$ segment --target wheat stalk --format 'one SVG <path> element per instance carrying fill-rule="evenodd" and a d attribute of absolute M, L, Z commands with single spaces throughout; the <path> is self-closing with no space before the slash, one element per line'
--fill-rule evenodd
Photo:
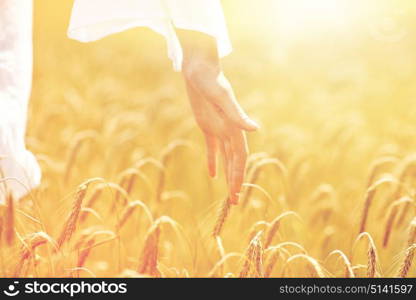
<path fill-rule="evenodd" d="M 263 232 L 267 230 L 267 229 L 270 225 L 270 223 L 266 221 L 256 221 L 251 227 L 249 231 L 248 239 L 248 243 L 259 233 L 257 232 L 263 231 Z"/>
<path fill-rule="evenodd" d="M 328 256 L 326 260 L 327 260 L 333 255 L 338 255 L 339 258 L 341 258 L 345 266 L 345 277 L 348 278 L 354 278 L 355 276 L 350 260 L 348 258 L 345 253 L 340 250 L 333 250 Z"/>
<path fill-rule="evenodd" d="M 367 277 L 372 278 L 374 278 L 376 274 L 377 258 L 376 247 L 373 239 L 369 233 L 367 232 L 363 232 L 359 234 L 354 243 L 353 250 L 357 244 L 361 239 L 366 238 L 368 242 L 367 259 Z"/>
<path fill-rule="evenodd" d="M 213 236 L 216 237 L 220 235 L 226 220 L 230 212 L 231 207 L 231 203 L 228 197 L 224 200 L 224 202 L 218 215 L 217 221 L 216 221 L 213 232 Z"/>
<path fill-rule="evenodd" d="M 73 204 L 71 212 L 66 221 L 64 225 L 60 235 L 57 242 L 58 248 L 60 250 L 64 243 L 70 241 L 71 238 L 76 228 L 78 219 L 81 209 L 82 203 L 85 197 L 88 188 L 88 184 L 82 184 L 78 189 Z"/>
<path fill-rule="evenodd" d="M 414 167 L 416 163 L 416 155 L 411 155 L 407 157 L 401 162 L 401 163 L 398 168 L 397 176 L 398 180 L 396 183 L 395 187 L 390 196 L 388 199 L 389 201 L 400 198 L 403 192 L 403 188 L 406 187 L 406 180 L 410 172 Z M 408 205 L 406 205 L 406 206 L 403 210 L 401 215 L 397 220 L 397 226 L 401 225 L 402 222 L 408 210 Z M 385 208 L 389 204 L 387 201 Z"/>
<path fill-rule="evenodd" d="M 259 277 L 264 277 L 263 262 L 263 254 L 264 252 L 262 244 L 260 240 L 258 240 L 257 246 L 255 249 L 255 266 L 256 276 Z"/>
<path fill-rule="evenodd" d="M 226 254 L 221 237 L 219 236 L 215 236 L 216 244 L 218 252 L 220 259 L 220 260 L 227 256 L 226 255 Z M 220 266 L 220 272 L 223 273 L 224 266 L 225 262 Z"/>
<path fill-rule="evenodd" d="M 132 192 L 138 175 L 139 175 L 139 171 L 138 170 L 133 168 L 129 168 L 120 174 L 119 185 L 127 194 L 127 195 L 131 195 Z M 121 195 L 121 191 L 117 191 L 115 197 L 117 203 Z"/>
<path fill-rule="evenodd" d="M 97 184 L 99 185 L 95 186 L 91 194 L 91 195 L 86 202 L 85 206 L 83 207 L 92 208 L 96 202 L 100 197 L 103 191 L 103 188 L 107 185 L 103 184 Z M 84 212 L 84 211 L 80 213 L 79 222 L 82 223 L 86 220 L 86 219 L 88 215 L 88 212 Z"/>
<path fill-rule="evenodd" d="M 14 227 L 15 221 L 15 215 L 14 200 L 11 194 L 7 194 L 9 195 L 6 198 L 6 209 L 4 219 L 4 234 L 6 242 L 7 245 L 11 247 L 14 242 L 15 236 L 15 231 Z"/>
<path fill-rule="evenodd" d="M 247 178 L 248 178 L 247 182 L 253 185 L 257 182 L 262 170 L 266 167 L 270 165 L 274 166 L 278 171 L 281 176 L 283 185 L 284 191 L 285 196 L 287 196 L 287 176 L 288 172 L 286 168 L 283 163 L 279 160 L 275 158 L 264 158 L 254 164 L 250 171 L 248 173 Z M 252 190 L 251 186 L 248 186 L 244 195 L 242 199 L 242 208 L 244 209 L 247 205 L 251 196 Z"/>
<path fill-rule="evenodd" d="M 44 244 L 49 243 L 56 249 L 56 245 L 50 236 L 43 232 L 38 232 L 31 235 L 24 240 L 22 240 L 22 246 L 20 252 L 20 258 L 19 262 L 16 266 L 13 277 L 19 277 L 22 269 L 26 261 L 34 256 L 35 249 L 40 246 Z"/>
<path fill-rule="evenodd" d="M 390 205 L 389 210 L 388 217 L 386 222 L 383 240 L 383 246 L 385 249 L 388 245 L 394 222 L 396 218 L 398 211 L 398 207 L 403 203 L 408 203 L 413 201 L 411 198 L 407 197 L 402 197 L 402 198 L 394 202 Z"/>
<path fill-rule="evenodd" d="M 137 271 L 141 274 L 148 274 L 155 277 L 160 277 L 160 272 L 158 268 L 159 239 L 160 237 L 160 222 L 156 222 L 150 229 L 147 234 L 145 241 L 145 245 L 142 254 L 141 263 Z"/>
<path fill-rule="evenodd" d="M 283 273 L 284 275 L 287 268 L 288 268 L 289 264 L 296 260 L 302 259 L 307 261 L 312 268 L 313 272 L 314 272 L 314 276 L 321 278 L 324 278 L 325 276 L 324 272 L 321 266 L 316 259 L 313 258 L 305 254 L 298 254 L 291 256 L 286 262 L 283 268 Z"/>
<path fill-rule="evenodd" d="M 377 181 L 370 187 L 367 189 L 364 204 L 360 226 L 359 233 L 365 232 L 368 216 L 369 211 L 374 197 L 376 193 L 377 189 L 383 185 L 391 183 L 395 181 L 391 178 L 382 178 Z"/>
<path fill-rule="evenodd" d="M 281 251 L 280 250 L 282 249 L 276 249 L 269 258 L 266 267 L 264 274 L 264 277 L 269 278 L 279 258 L 282 257 Z"/>
<path fill-rule="evenodd" d="M 231 258 L 236 257 L 240 258 L 245 257 L 240 253 L 227 253 L 229 254 L 225 254 L 220 260 L 219 259 L 209 273 L 207 277 L 211 277 L 211 278 L 216 277 L 218 276 L 214 276 L 217 274 L 218 270 L 222 270 L 226 262 L 227 261 Z"/>
<path fill-rule="evenodd" d="M 385 157 L 381 157 L 375 160 L 370 167 L 370 169 L 367 183 L 367 187 L 369 187 L 373 184 L 376 177 L 380 170 L 384 167 L 392 164 L 397 163 L 398 159 L 397 157 L 391 156 L 387 156 Z"/>
<path fill-rule="evenodd" d="M 86 245 L 85 249 L 83 249 L 79 255 L 77 263 L 77 268 L 79 268 L 83 267 L 90 254 L 93 247 L 95 243 L 95 239 L 94 237 L 90 239 L 84 244 Z"/>
<path fill-rule="evenodd" d="M 410 223 L 409 227 L 408 242 L 408 246 L 410 246 L 416 242 L 416 217 L 414 217 Z"/>
<path fill-rule="evenodd" d="M 262 232 L 259 232 L 252 240 L 249 245 L 246 251 L 246 254 L 244 258 L 244 263 L 242 269 L 240 273 L 240 278 L 244 278 L 249 277 L 253 266 L 255 267 L 255 271 L 257 276 L 263 276 L 262 266 L 263 262 L 263 251 L 260 239 Z"/>
<path fill-rule="evenodd" d="M 412 245 L 406 249 L 406 253 L 402 263 L 399 270 L 397 277 L 402 278 L 406 278 L 409 271 L 412 265 L 415 252 L 416 248 L 416 244 L 414 244 Z"/>
<path fill-rule="evenodd" d="M 144 245 L 141 256 L 140 263 L 137 271 L 141 274 L 148 274 L 154 277 L 159 277 L 163 274 L 160 271 L 158 262 L 159 248 L 159 242 L 161 230 L 161 225 L 165 223 L 170 224 L 177 234 L 179 231 L 178 229 L 179 225 L 175 221 L 170 218 L 166 216 L 162 216 L 154 221 L 152 225 L 149 229 L 146 235 Z"/>
<path fill-rule="evenodd" d="M 120 230 L 131 216 L 135 210 L 139 207 L 144 211 L 148 219 L 151 224 L 153 223 L 153 218 L 152 214 L 150 210 L 144 202 L 137 200 L 132 202 L 126 207 L 125 207 L 121 217 L 117 225 L 118 230 Z"/>
<path fill-rule="evenodd" d="M 285 212 L 275 218 L 270 224 L 268 232 L 266 239 L 265 246 L 266 249 L 270 246 L 273 240 L 273 239 L 279 228 L 282 220 L 287 217 L 290 216 L 294 216 L 300 219 L 299 215 L 292 211 L 287 211 L 289 212 Z"/>

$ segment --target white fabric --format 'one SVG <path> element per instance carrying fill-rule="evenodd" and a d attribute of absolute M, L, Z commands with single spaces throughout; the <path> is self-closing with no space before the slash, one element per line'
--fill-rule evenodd
<path fill-rule="evenodd" d="M 1 0 L 0 5 L 0 203 L 3 202 L 7 193 L 11 193 L 15 199 L 19 199 L 40 183 L 41 176 L 40 169 L 32 153 L 26 150 L 25 144 L 26 118 L 32 78 L 32 0 Z"/>
<path fill-rule="evenodd" d="M 168 47 L 168 56 L 173 62 L 174 70 L 180 71 L 183 56 L 181 47 L 173 27 L 203 32 L 216 38 L 220 57 L 228 55 L 232 50 L 228 35 L 220 0 L 75 0 L 68 32 L 69 37 L 84 42 L 94 41 L 114 33 L 120 32 L 133 27 L 143 26 L 148 27 L 161 34 L 165 37 Z"/>

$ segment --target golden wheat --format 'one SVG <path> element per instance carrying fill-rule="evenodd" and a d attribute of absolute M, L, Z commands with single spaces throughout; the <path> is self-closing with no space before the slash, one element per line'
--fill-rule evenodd
<path fill-rule="evenodd" d="M 0 205 L 0 277 L 219 277 L 223 278 L 291 276 L 336 277 L 415 277 L 413 257 L 416 238 L 415 180 L 416 174 L 416 141 L 414 137 L 415 93 L 413 62 L 402 59 L 413 55 L 414 35 L 408 35 L 390 47 L 381 47 L 378 39 L 356 39 L 336 44 L 337 51 L 328 51 L 327 42 L 340 39 L 344 35 L 318 34 L 320 43 L 316 43 L 313 32 L 284 32 L 284 26 L 269 26 L 264 31 L 264 18 L 244 15 L 253 8 L 274 18 L 275 10 L 269 9 L 270 1 L 246 1 L 250 9 L 240 10 L 238 0 L 224 1 L 236 51 L 223 63 L 243 107 L 262 124 L 260 131 L 247 135 L 250 151 L 239 205 L 231 207 L 226 199 L 227 184 L 219 165 L 218 178 L 212 179 L 207 175 L 204 141 L 186 102 L 186 93 L 164 55 L 160 38 L 145 30 L 133 29 L 90 44 L 75 43 L 66 38 L 67 20 L 72 1 L 43 0 L 36 4 L 35 57 L 34 83 L 27 129 L 27 147 L 35 154 L 43 173 L 42 184 L 21 199 L 12 199 L 7 193 L 9 183 L 27 189 L 22 181 L 0 175 L 0 198 L 7 200 Z M 413 26 L 416 21 L 406 5 L 413 5 L 412 0 L 402 0 L 397 7 L 410 13 L 396 18 L 400 25 Z M 348 31 L 355 36 L 362 36 L 369 23 L 379 24 L 376 15 Z M 352 58 L 351 47 L 363 50 Z M 248 17 L 251 24 L 238 22 Z"/>
<path fill-rule="evenodd" d="M 376 193 L 379 187 L 386 184 L 390 184 L 395 182 L 395 180 L 391 178 L 382 178 L 377 181 L 371 186 L 367 189 L 364 204 L 360 226 L 359 233 L 365 232 L 366 228 L 367 221 L 370 208 Z"/>
<path fill-rule="evenodd" d="M 367 232 L 363 232 L 359 234 L 354 243 L 353 250 L 361 239 L 366 239 L 368 244 L 367 253 L 367 277 L 372 278 L 376 277 L 377 267 L 377 258 L 376 247 L 373 239 L 371 235 Z"/>
<path fill-rule="evenodd" d="M 231 201 L 230 203 L 228 196 L 224 201 L 223 205 L 218 216 L 218 218 L 213 231 L 213 236 L 215 237 L 219 236 L 221 232 L 225 222 L 229 214 L 231 207 Z"/>
<path fill-rule="evenodd" d="M 65 242 L 68 242 L 71 238 L 76 229 L 78 218 L 81 210 L 82 202 L 83 201 L 87 191 L 88 185 L 81 185 L 78 190 L 75 197 L 70 215 L 68 217 L 64 225 L 60 235 L 57 242 L 58 248 L 59 250 L 63 246 Z"/>
<path fill-rule="evenodd" d="M 5 231 L 4 229 L 5 240 L 8 246 L 10 246 L 13 244 L 15 237 L 15 230 L 14 226 L 15 222 L 15 217 L 14 200 L 11 194 L 9 194 L 6 199 L 6 209 L 4 219 L 4 225 Z"/>
<path fill-rule="evenodd" d="M 407 275 L 412 265 L 415 251 L 416 249 L 416 244 L 414 244 L 409 247 L 406 250 L 405 256 L 402 263 L 398 273 L 398 277 L 403 278 L 407 277 Z"/>
<path fill-rule="evenodd" d="M 260 238 L 263 232 L 259 232 L 251 241 L 246 251 L 246 256 L 245 254 L 243 266 L 240 272 L 240 277 L 243 278 L 250 276 L 252 272 L 254 266 L 254 271 L 257 276 L 261 276 L 263 272 L 262 270 L 263 248 L 262 249 Z"/>
<path fill-rule="evenodd" d="M 348 278 L 354 278 L 355 276 L 352 267 L 352 265 L 345 253 L 340 250 L 334 250 L 328 255 L 327 260 L 333 255 L 338 255 L 339 258 L 341 258 L 345 266 L 345 277 Z"/>

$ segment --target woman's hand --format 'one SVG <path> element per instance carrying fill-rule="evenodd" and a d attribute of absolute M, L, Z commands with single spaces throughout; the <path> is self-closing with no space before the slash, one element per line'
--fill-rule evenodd
<path fill-rule="evenodd" d="M 217 154 L 219 153 L 222 159 L 225 175 L 229 189 L 229 199 L 232 204 L 237 204 L 245 174 L 245 168 L 248 151 L 245 132 L 226 116 L 222 109 L 211 103 L 199 95 L 197 90 L 188 84 L 187 87 L 192 109 L 197 123 L 201 129 L 204 135 L 206 143 L 208 168 L 210 176 L 215 177 L 217 173 Z"/>
<path fill-rule="evenodd" d="M 197 122 L 204 134 L 207 146 L 208 168 L 211 176 L 215 176 L 217 171 L 217 152 L 221 155 L 228 185 L 230 202 L 234 204 L 238 204 L 238 196 L 243 183 L 248 150 L 244 131 L 253 131 L 258 129 L 258 125 L 250 119 L 240 106 L 235 96 L 231 85 L 222 72 L 215 39 L 211 36 L 199 32 L 177 29 L 178 36 L 184 51 L 182 70 L 186 84 L 191 105 Z"/>

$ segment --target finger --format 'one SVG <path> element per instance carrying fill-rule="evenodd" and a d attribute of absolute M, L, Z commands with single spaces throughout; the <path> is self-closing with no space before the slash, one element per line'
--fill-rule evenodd
<path fill-rule="evenodd" d="M 209 174 L 212 178 L 216 176 L 216 156 L 217 150 L 216 139 L 214 136 L 204 133 L 205 137 L 207 149 L 207 161 Z"/>
<path fill-rule="evenodd" d="M 229 193 L 231 193 L 231 180 L 232 172 L 233 164 L 232 166 L 233 160 L 233 155 L 230 141 L 227 139 L 222 143 L 224 143 L 225 155 L 226 153 L 227 161 L 226 160 L 227 168 L 227 178 Z"/>
<path fill-rule="evenodd" d="M 260 128 L 258 124 L 248 116 L 237 101 L 230 98 L 226 96 L 226 99 L 221 100 L 219 104 L 220 108 L 229 120 L 230 120 L 239 128 L 243 130 L 250 131 L 254 131 Z"/>
<path fill-rule="evenodd" d="M 229 178 L 228 160 L 229 160 L 227 156 L 227 151 L 226 153 L 224 141 L 221 141 L 219 144 L 220 151 L 221 153 L 223 166 L 225 178 L 226 178 L 227 186 L 229 186 Z"/>
<path fill-rule="evenodd" d="M 253 120 L 249 118 L 236 99 L 231 85 L 225 76 L 223 74 L 217 79 L 220 81 L 219 84 L 221 87 L 225 89 L 225 95 L 221 97 L 215 97 L 214 101 L 223 111 L 228 118 L 238 127 L 244 130 L 250 131 L 254 131 L 258 129 L 259 125 Z"/>
<path fill-rule="evenodd" d="M 235 96 L 231 85 L 228 81 L 226 77 L 222 74 L 216 78 L 216 82 L 212 88 L 206 90 L 204 94 L 206 98 L 215 108 L 220 110 L 225 116 L 239 128 L 245 130 L 250 131 L 254 131 L 259 129 L 259 125 L 247 115 L 238 102 Z"/>
<path fill-rule="evenodd" d="M 231 144 L 233 151 L 233 161 L 231 173 L 231 186 L 230 199 L 233 204 L 237 204 L 238 202 L 239 194 L 241 190 L 244 179 L 245 174 L 245 170 L 247 158 L 247 144 L 245 135 L 243 131 L 239 131 L 231 137 Z"/>

